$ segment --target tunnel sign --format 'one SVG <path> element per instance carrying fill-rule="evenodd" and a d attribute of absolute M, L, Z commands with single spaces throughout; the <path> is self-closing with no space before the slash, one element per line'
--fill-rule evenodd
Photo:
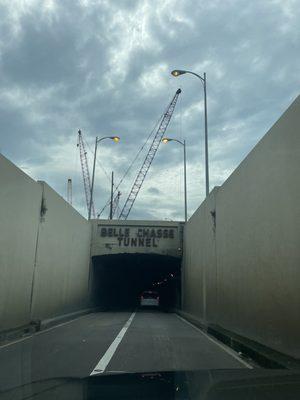
<path fill-rule="evenodd" d="M 171 239 L 171 240 L 175 238 L 175 228 L 145 227 L 136 226 L 128 227 L 122 227 L 102 226 L 98 225 L 98 231 L 99 235 L 104 238 L 115 238 L 119 247 L 158 247 L 159 241 L 166 239 Z"/>

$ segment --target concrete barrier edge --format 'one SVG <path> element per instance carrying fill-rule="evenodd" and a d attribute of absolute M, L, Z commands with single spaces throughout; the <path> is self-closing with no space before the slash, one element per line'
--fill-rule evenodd
<path fill-rule="evenodd" d="M 176 310 L 175 312 L 194 325 L 234 350 L 251 359 L 264 368 L 289 369 L 300 369 L 300 360 L 298 360 L 289 356 L 267 347 L 261 344 L 216 325 L 206 325 L 203 321 L 188 313 L 181 310 Z"/>
<path fill-rule="evenodd" d="M 40 321 L 40 325 L 38 330 L 44 330 L 53 326 L 55 326 L 65 322 L 77 319 L 77 318 L 90 313 L 97 311 L 97 309 L 95 308 L 88 308 L 86 309 L 85 309 L 70 313 L 58 316 Z"/>
<path fill-rule="evenodd" d="M 5 330 L 0 332 L 0 346 L 7 344 L 12 341 L 17 340 L 28 335 L 32 335 L 40 330 L 44 330 L 68 321 L 74 320 L 82 316 L 93 312 L 100 311 L 98 308 L 89 308 L 83 309 L 78 311 L 54 317 L 49 319 L 41 320 L 32 320 L 29 324 L 20 326 L 9 330 Z"/>

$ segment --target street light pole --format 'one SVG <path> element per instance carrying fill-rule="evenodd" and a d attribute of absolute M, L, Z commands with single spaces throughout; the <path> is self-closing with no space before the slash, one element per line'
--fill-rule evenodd
<path fill-rule="evenodd" d="M 178 143 L 183 146 L 183 151 L 184 169 L 184 206 L 185 222 L 187 222 L 187 187 L 186 168 L 186 142 L 185 140 L 181 141 L 177 139 L 170 138 L 164 137 L 162 140 L 162 142 L 166 144 L 167 143 L 171 141 L 174 141 Z"/>
<path fill-rule="evenodd" d="M 205 124 L 205 163 L 206 191 L 206 198 L 209 194 L 209 170 L 208 151 L 208 130 L 207 111 L 207 101 L 206 82 L 206 73 L 204 73 L 203 85 L 204 89 L 204 104 Z"/>
<path fill-rule="evenodd" d="M 113 216 L 113 197 L 114 181 L 114 173 L 112 170 L 111 179 L 111 195 L 110 208 L 110 212 L 109 219 L 112 220 Z"/>
<path fill-rule="evenodd" d="M 185 213 L 185 222 L 187 222 L 187 187 L 186 170 L 186 144 L 185 140 L 183 140 L 183 144 L 184 160 L 184 195 Z"/>
<path fill-rule="evenodd" d="M 96 157 L 98 141 L 99 140 L 97 136 L 95 142 L 94 158 L 93 165 L 92 180 L 91 187 L 90 200 L 89 205 L 88 220 L 92 219 L 91 218 L 91 212 L 93 200 L 94 181 L 95 173 L 95 171 Z"/>
<path fill-rule="evenodd" d="M 206 198 L 209 194 L 209 171 L 208 150 L 208 128 L 207 107 L 207 98 L 206 73 L 204 73 L 203 77 L 191 71 L 185 70 L 174 70 L 170 73 L 176 77 L 180 76 L 180 75 L 188 73 L 193 75 L 200 79 L 203 85 L 204 93 L 204 114 L 205 136 L 205 174 L 206 194 Z"/>
<path fill-rule="evenodd" d="M 97 147 L 99 142 L 105 139 L 110 139 L 114 141 L 115 142 L 119 142 L 120 138 L 117 136 L 107 136 L 105 137 L 101 137 L 103 138 L 96 137 L 95 144 L 94 156 L 93 167 L 92 178 L 91 187 L 90 200 L 89 207 L 88 218 L 90 221 L 91 217 L 91 212 L 93 200 L 94 185 L 95 173 L 96 156 L 97 152 Z"/>

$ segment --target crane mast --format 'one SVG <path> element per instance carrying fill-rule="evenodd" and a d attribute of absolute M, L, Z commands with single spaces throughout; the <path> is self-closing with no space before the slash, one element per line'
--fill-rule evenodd
<path fill-rule="evenodd" d="M 165 132 L 168 126 L 175 108 L 181 89 L 178 89 L 175 94 L 167 109 L 162 118 L 157 131 L 152 142 L 148 152 L 142 165 L 137 175 L 130 192 L 127 198 L 119 216 L 119 220 L 120 219 L 126 220 L 131 210 L 139 192 L 154 158 Z"/>
<path fill-rule="evenodd" d="M 84 187 L 86 200 L 87 210 L 89 210 L 90 201 L 91 193 L 91 187 L 89 169 L 88 170 L 87 154 L 83 140 L 81 130 L 78 130 L 78 138 L 77 147 L 79 147 L 80 154 L 80 158 L 82 171 Z M 92 208 L 91 206 L 93 218 L 95 218 L 95 212 L 94 205 L 92 202 Z"/>
<path fill-rule="evenodd" d="M 118 207 L 120 198 L 121 197 L 121 193 L 122 192 L 118 191 L 116 196 L 115 196 L 113 200 L 112 211 L 112 218 L 113 218 Z"/>

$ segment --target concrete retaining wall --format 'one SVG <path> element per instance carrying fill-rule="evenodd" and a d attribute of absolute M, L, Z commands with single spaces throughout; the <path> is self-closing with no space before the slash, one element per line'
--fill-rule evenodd
<path fill-rule="evenodd" d="M 0 270 L 0 330 L 12 328 L 29 323 L 31 292 L 36 245 L 42 189 L 43 188 L 30 178 L 4 157 L 0 155 Z"/>
<path fill-rule="evenodd" d="M 44 182 L 39 182 L 43 187 L 43 197 L 47 210 L 40 223 L 39 229 L 35 278 L 34 283 L 34 291 L 32 309 L 32 319 L 43 319 L 70 312 L 87 307 L 88 303 L 89 269 L 90 243 L 90 225 L 84 218 L 80 216 L 74 208 L 64 200 Z"/>
<path fill-rule="evenodd" d="M 199 316 L 204 320 L 209 317 L 209 320 L 214 321 L 216 312 L 217 311 L 215 302 L 216 294 L 216 273 L 215 230 L 214 215 L 216 199 L 216 194 L 217 188 L 215 188 L 207 200 L 198 209 L 185 226 L 184 235 L 184 257 L 183 261 L 184 267 L 182 272 L 183 304 L 183 308 L 191 314 Z M 202 267 L 209 265 L 209 268 Z"/>
<path fill-rule="evenodd" d="M 215 324 L 296 358 L 300 358 L 300 218 L 300 189 L 299 185 L 300 149 L 300 96 L 295 101 L 222 186 L 213 192 L 187 223 L 185 231 L 184 266 L 184 310 L 196 317 L 205 324 Z M 215 227 L 212 213 L 212 209 L 215 213 Z"/>
<path fill-rule="evenodd" d="M 8 160 L 0 154 L 0 275 L 0 331 L 13 329 L 27 324 L 31 321 L 50 318 L 87 307 L 89 300 L 89 270 L 90 228 L 88 222 L 74 210 L 71 206 L 46 184 L 42 182 L 35 182 Z M 47 209 L 41 218 L 41 204 Z"/>

